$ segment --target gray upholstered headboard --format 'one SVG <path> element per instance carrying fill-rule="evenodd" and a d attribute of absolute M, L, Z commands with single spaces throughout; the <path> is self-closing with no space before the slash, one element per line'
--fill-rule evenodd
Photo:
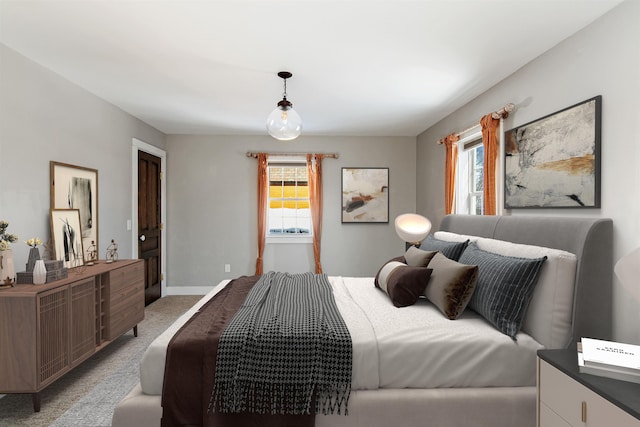
<path fill-rule="evenodd" d="M 442 220 L 440 230 L 513 242 L 565 250 L 577 255 L 576 283 L 573 309 L 572 344 L 582 337 L 592 337 L 602 339 L 612 339 L 612 290 L 613 268 L 613 220 L 606 218 L 558 217 L 526 216 L 495 216 L 449 215 Z"/>

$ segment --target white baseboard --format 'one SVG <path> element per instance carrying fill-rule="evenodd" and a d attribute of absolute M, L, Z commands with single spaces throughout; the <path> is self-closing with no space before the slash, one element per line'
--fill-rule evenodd
<path fill-rule="evenodd" d="M 166 296 L 175 295 L 206 295 L 214 286 L 209 287 L 205 286 L 167 286 L 166 289 Z"/>

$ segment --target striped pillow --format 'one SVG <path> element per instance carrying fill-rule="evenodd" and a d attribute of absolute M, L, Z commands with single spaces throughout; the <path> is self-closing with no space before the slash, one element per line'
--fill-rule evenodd
<path fill-rule="evenodd" d="M 471 242 L 461 255 L 459 262 L 464 264 L 477 265 L 479 270 L 476 286 L 468 306 L 481 315 L 499 330 L 514 339 L 521 327 L 538 278 L 541 267 L 547 257 L 533 259 L 512 257 L 500 255 L 479 249 L 476 243 Z"/>

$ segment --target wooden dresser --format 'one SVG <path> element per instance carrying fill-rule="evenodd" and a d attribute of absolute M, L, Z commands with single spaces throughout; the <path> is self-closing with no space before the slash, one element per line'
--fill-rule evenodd
<path fill-rule="evenodd" d="M 137 324 L 144 319 L 144 262 L 140 260 L 121 260 L 108 264 L 102 260 L 94 265 L 70 270 L 67 278 L 42 285 L 19 284 L 7 289 L 0 290 L 0 393 L 32 393 L 34 410 L 40 411 L 40 391 L 130 329 L 137 337 Z"/>

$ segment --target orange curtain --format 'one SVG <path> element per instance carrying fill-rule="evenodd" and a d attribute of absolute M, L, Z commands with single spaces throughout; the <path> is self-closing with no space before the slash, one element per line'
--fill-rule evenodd
<path fill-rule="evenodd" d="M 499 147 L 497 132 L 500 123 L 500 119 L 494 119 L 491 113 L 484 116 L 480 122 L 482 130 L 482 137 L 484 149 L 484 177 L 483 181 L 484 189 L 483 197 L 484 203 L 484 215 L 496 215 L 497 204 L 496 195 L 496 163 L 498 155 Z"/>
<path fill-rule="evenodd" d="M 307 154 L 308 185 L 309 189 L 310 207 L 313 226 L 313 246 L 315 265 L 315 273 L 322 274 L 322 268 L 320 259 L 321 249 L 322 220 L 323 204 L 322 169 L 322 161 L 325 155 L 319 154 Z"/>
<path fill-rule="evenodd" d="M 460 137 L 452 133 L 443 139 L 443 143 L 446 147 L 445 170 L 445 214 L 449 214 L 453 213 L 455 202 L 455 189 L 456 175 L 458 151 L 457 143 Z"/>
<path fill-rule="evenodd" d="M 259 275 L 263 274 L 263 254 L 265 245 L 267 220 L 267 208 L 269 187 L 267 163 L 268 157 L 267 153 L 258 153 L 258 210 L 258 250 L 255 275 Z"/>

